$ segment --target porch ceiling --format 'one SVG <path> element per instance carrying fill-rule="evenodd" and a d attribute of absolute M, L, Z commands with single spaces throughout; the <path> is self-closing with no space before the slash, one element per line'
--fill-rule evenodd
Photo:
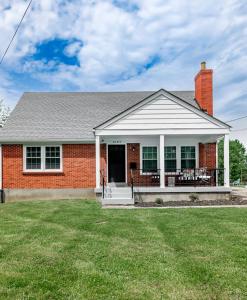
<path fill-rule="evenodd" d="M 183 139 L 183 140 L 187 138 L 196 140 L 201 143 L 210 143 L 217 142 L 217 140 L 221 139 L 225 136 L 222 134 L 197 134 L 199 135 L 192 134 L 188 134 L 184 135 L 180 134 L 171 134 L 166 136 L 166 140 L 167 139 L 172 141 L 176 139 L 176 140 Z M 121 136 L 114 134 L 111 135 L 101 136 L 101 142 L 108 142 L 113 143 L 114 141 L 123 142 L 125 141 L 133 143 L 136 142 L 148 139 L 159 140 L 159 135 L 142 135 L 144 136 L 136 135 L 123 135 Z"/>

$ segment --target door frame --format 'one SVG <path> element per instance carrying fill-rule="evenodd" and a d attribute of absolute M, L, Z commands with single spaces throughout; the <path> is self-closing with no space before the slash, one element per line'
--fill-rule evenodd
<path fill-rule="evenodd" d="M 109 154 L 108 149 L 109 145 L 112 146 L 112 145 L 115 146 L 121 145 L 125 146 L 125 182 L 123 183 L 127 183 L 127 175 L 128 177 L 127 170 L 127 165 L 128 167 L 127 160 L 127 144 L 125 143 L 107 143 L 106 151 L 107 163 L 106 173 L 107 175 L 107 181 L 109 184 L 109 161 L 108 152 Z"/>

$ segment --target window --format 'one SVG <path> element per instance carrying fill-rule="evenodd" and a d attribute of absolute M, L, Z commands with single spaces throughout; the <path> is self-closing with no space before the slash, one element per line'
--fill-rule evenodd
<path fill-rule="evenodd" d="M 195 146 L 182 146 L 181 149 L 181 168 L 183 169 L 187 169 L 185 168 L 191 169 L 196 167 L 196 155 Z"/>
<path fill-rule="evenodd" d="M 25 160 L 25 164 L 24 169 L 27 171 L 60 171 L 62 170 L 61 165 L 61 146 L 27 146 L 24 148 L 25 154 L 24 153 Z"/>
<path fill-rule="evenodd" d="M 176 152 L 176 146 L 167 146 L 169 147 L 165 147 L 165 172 L 176 172 L 177 167 Z"/>
<path fill-rule="evenodd" d="M 41 168 L 41 147 L 26 147 L 26 169 L 29 170 L 40 170 Z"/>
<path fill-rule="evenodd" d="M 58 147 L 51 146 L 47 146 L 46 148 L 45 146 L 45 169 L 51 169 L 49 170 L 56 169 L 60 169 L 60 149 L 59 145 Z"/>
<path fill-rule="evenodd" d="M 154 147 L 146 146 L 142 148 L 142 165 L 143 173 L 150 172 L 157 172 L 157 147 L 153 146 Z"/>

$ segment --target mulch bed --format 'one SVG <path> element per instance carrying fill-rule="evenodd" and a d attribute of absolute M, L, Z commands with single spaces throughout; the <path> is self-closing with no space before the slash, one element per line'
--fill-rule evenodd
<path fill-rule="evenodd" d="M 167 201 L 162 204 L 157 204 L 153 202 L 137 203 L 136 202 L 135 206 L 140 207 L 166 207 L 189 206 L 210 206 L 217 205 L 215 206 L 222 205 L 247 205 L 247 200 L 239 199 L 234 199 L 230 200 L 217 200 L 197 201 Z"/>

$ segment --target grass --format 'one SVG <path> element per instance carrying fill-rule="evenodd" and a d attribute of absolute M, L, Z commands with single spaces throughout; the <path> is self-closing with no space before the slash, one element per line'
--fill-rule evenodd
<path fill-rule="evenodd" d="M 102 210 L 95 201 L 76 201 L 55 201 L 11 203 L 0 206 L 0 299 L 7 299 L 139 299 L 247 299 L 247 208 L 169 209 L 109 210 Z"/>

